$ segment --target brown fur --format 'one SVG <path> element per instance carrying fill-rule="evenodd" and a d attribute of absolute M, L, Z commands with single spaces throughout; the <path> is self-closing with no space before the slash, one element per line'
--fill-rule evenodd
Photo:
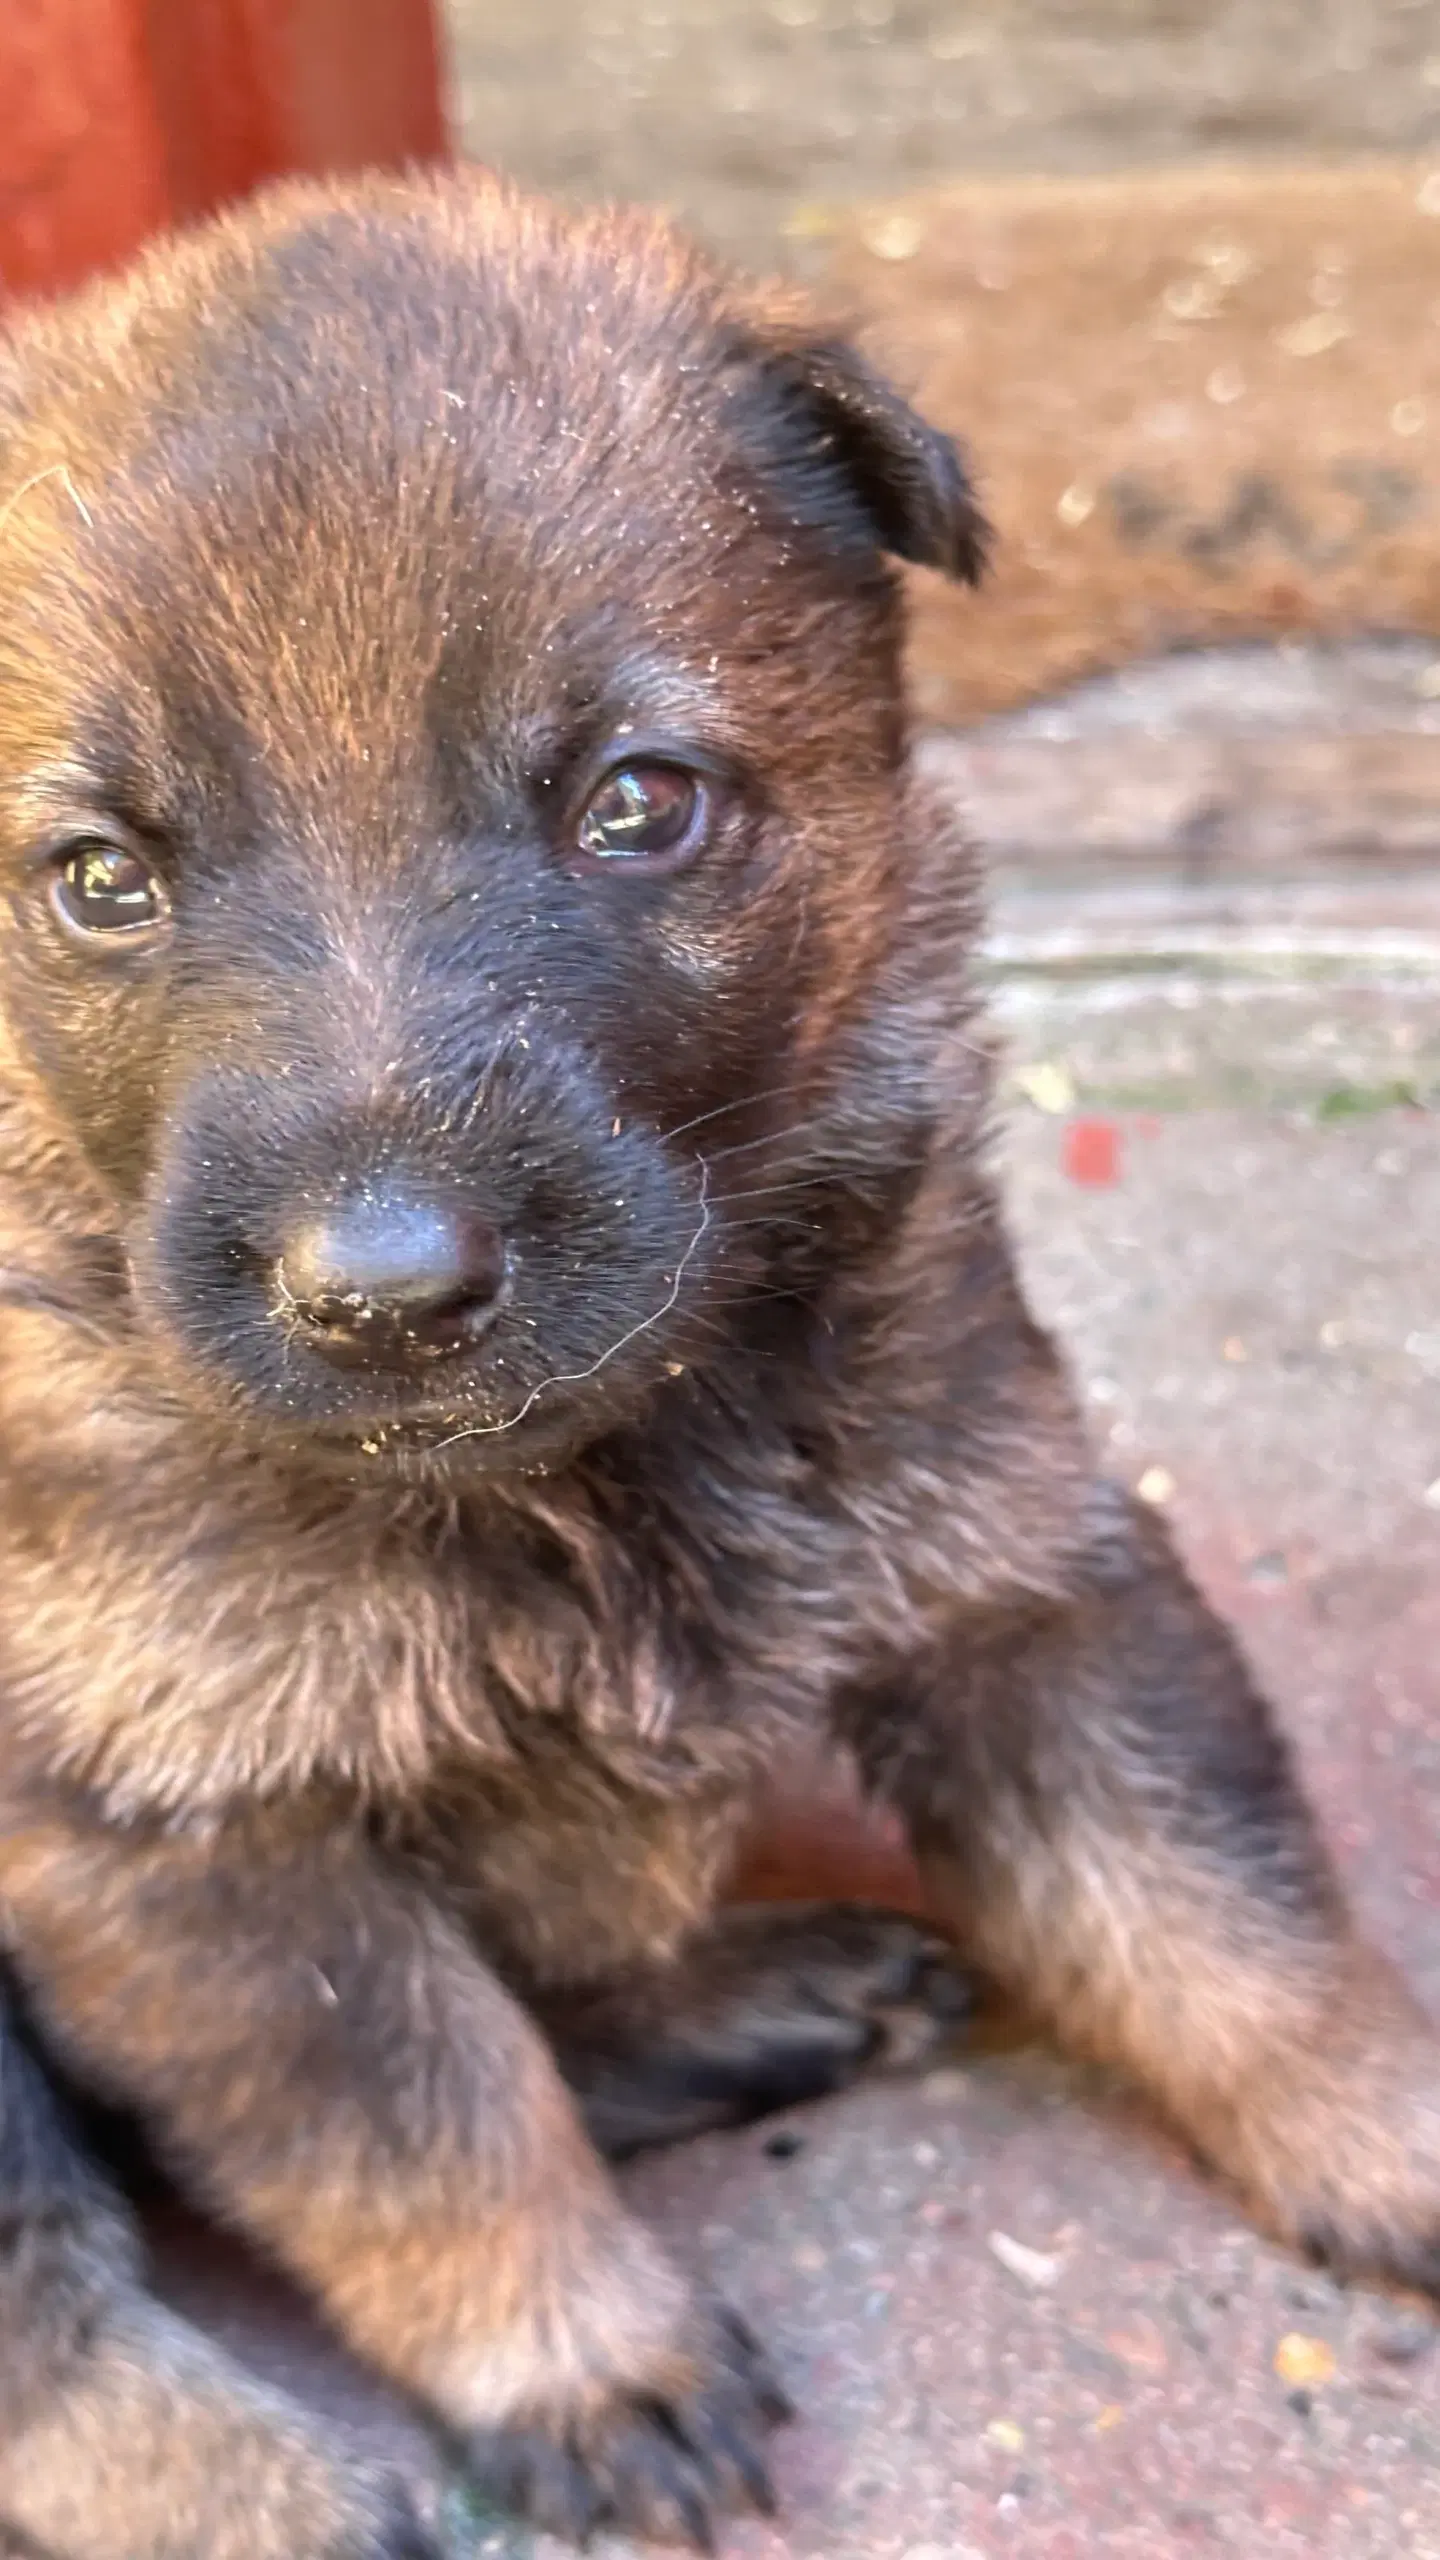
<path fill-rule="evenodd" d="M 124 2209 L 64 2112 L 59 2080 L 131 2112 L 176 2177 L 307 2281 L 344 2334 L 427 2405 L 479 2480 L 548 2525 L 707 2536 L 718 2508 L 766 2498 L 762 2439 L 784 2404 L 742 2326 L 704 2299 L 620 2201 L 600 2157 L 834 2086 L 871 2057 L 942 2033 L 960 1997 L 911 1923 L 845 1912 L 711 1919 L 746 1807 L 782 1744 L 839 1734 L 907 1822 L 963 1945 L 1081 2045 L 1128 2064 L 1288 2233 L 1407 2281 L 1440 2277 L 1440 2076 L 1431 2032 L 1357 1949 L 1266 1711 L 1153 1524 L 1097 1479 L 1060 1366 L 1020 1301 L 984 1156 L 989 1066 L 966 975 L 977 910 L 972 860 L 908 773 L 891 551 L 973 575 L 981 531 L 955 454 L 794 307 L 730 284 L 640 217 L 568 219 L 460 179 L 280 193 L 17 332 L 0 365 L 0 860 L 11 906 L 0 948 L 0 1881 L 20 2008 L 0 2026 L 0 2519 L 65 2560 L 394 2560 L 427 2547 L 402 2501 L 147 2300 Z M 480 1199 L 515 1241 L 514 1288 L 482 1342 L 438 1375 L 326 1367 L 279 1283 L 296 1216 L 397 1166 L 439 1198 Z M 719 779 L 705 856 L 673 881 L 579 877 L 567 828 L 599 741 L 657 730 Z M 168 879 L 173 921 L 134 957 L 76 950 L 54 922 L 48 884 L 76 841 L 101 834 Z"/>

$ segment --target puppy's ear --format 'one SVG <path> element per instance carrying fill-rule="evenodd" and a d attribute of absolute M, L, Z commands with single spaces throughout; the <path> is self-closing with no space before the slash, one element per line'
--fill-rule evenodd
<path fill-rule="evenodd" d="M 771 327 L 750 340 L 748 396 L 744 399 L 745 440 L 796 516 L 843 545 L 861 542 L 975 585 L 986 566 L 989 535 L 959 448 L 951 438 L 929 425 L 844 338 L 783 333 Z"/>

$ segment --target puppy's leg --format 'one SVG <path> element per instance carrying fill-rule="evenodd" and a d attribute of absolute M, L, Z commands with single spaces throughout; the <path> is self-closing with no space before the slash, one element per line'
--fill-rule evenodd
<path fill-rule="evenodd" d="M 1074 2045 L 1133 2070 L 1201 2151 L 1239 2182 L 1274 2228 L 1339 2266 L 1440 2290 L 1440 2040 L 1388 1966 L 1356 1940 L 1274 1725 L 1231 1641 L 1185 1578 L 1157 1521 L 1116 1496 L 1112 1528 L 1094 1540 L 1067 1605 L 1024 1603 L 974 1614 L 912 1679 L 847 1702 L 842 1720 L 871 1777 L 906 1813 L 937 1911 L 950 1915 L 964 1949 Z"/>
<path fill-rule="evenodd" d="M 0 1985 L 0 2552 L 44 2552 L 54 2560 L 316 2560 L 423 2560 L 432 2551 L 397 2488 L 323 2444 L 305 2414 L 262 2386 L 143 2290 L 138 2240 L 123 2205 L 84 2153 L 74 2128 L 14 2024 Z"/>
<path fill-rule="evenodd" d="M 446 1919 L 358 1833 L 292 1831 L 257 1820 L 217 1840 L 135 1839 L 38 1820 L 11 1831 L 0 1875 L 26 1970 L 48 2028 L 95 2086 L 138 2107 L 181 2178 L 301 2276 L 351 2343 L 442 2417 L 482 2482 L 549 2527 L 581 2534 L 602 2525 L 705 2541 L 713 2508 L 746 2496 L 764 2502 L 763 2431 L 783 2407 L 744 2331 L 700 2300 L 614 2193 L 540 2036 Z"/>
<path fill-rule="evenodd" d="M 800 1904 L 743 1906 L 721 1914 L 670 1964 L 639 1970 L 585 1992 L 549 1994 L 533 2005 L 599 2150 L 612 2159 L 827 2095 L 874 2067 L 918 2062 L 969 2013 L 968 1988 L 937 1940 L 908 1920 L 852 1905 Z"/>

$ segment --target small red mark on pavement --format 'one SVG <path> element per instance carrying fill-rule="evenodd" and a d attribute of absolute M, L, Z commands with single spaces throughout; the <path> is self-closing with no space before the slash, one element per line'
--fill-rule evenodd
<path fill-rule="evenodd" d="M 1073 1182 L 1089 1187 L 1110 1187 L 1120 1178 L 1120 1133 L 1115 1123 L 1107 1119 L 1086 1118 L 1070 1121 L 1063 1134 L 1061 1156 L 1063 1170 Z"/>

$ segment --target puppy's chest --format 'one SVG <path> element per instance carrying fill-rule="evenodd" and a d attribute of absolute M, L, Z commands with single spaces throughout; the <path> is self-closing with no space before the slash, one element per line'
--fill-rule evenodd
<path fill-rule="evenodd" d="M 715 1900 L 762 1766 L 789 1731 L 813 1720 L 808 1697 L 768 1701 L 746 1682 L 744 1661 L 713 1623 L 714 1592 L 687 1595 L 653 1558 L 610 1557 L 608 1569 L 577 1577 L 556 1558 L 496 1574 L 494 1555 L 471 1559 L 471 1645 L 454 1667 L 459 1712 L 436 1725 L 437 1758 L 394 1816 L 397 1840 L 517 1990 L 603 1978 L 630 1964 L 667 1958 Z"/>
<path fill-rule="evenodd" d="M 336 1788 L 371 1805 L 414 1806 L 476 1773 L 499 1788 L 487 1798 L 497 1838 L 531 1826 L 543 1801 L 546 1836 L 577 1842 L 603 1830 L 622 1804 L 715 1800 L 736 1790 L 792 1727 L 814 1724 L 826 1687 L 813 1648 L 784 1637 L 794 1604 L 769 1558 L 787 1550 L 767 1535 L 729 1551 L 712 1536 L 572 1508 L 516 1522 L 460 1518 L 435 1531 L 397 1520 L 360 1542 L 341 1524 L 307 1525 L 233 1508 L 215 1493 L 183 1518 L 173 1502 L 137 1538 L 134 1508 L 97 1502 L 80 1538 L 71 1522 L 53 1552 L 13 1553 L 0 1600 L 7 1752 L 90 1787 L 115 1817 L 213 1818 L 241 1805 Z"/>
<path fill-rule="evenodd" d="M 722 1888 L 753 1791 L 733 1763 L 705 1769 L 634 1759 L 627 1771 L 574 1736 L 567 1751 L 549 1750 L 498 1773 L 461 1765 L 439 1773 L 430 1795 L 395 1827 L 395 1844 L 466 1927 L 497 1971 L 521 1993 L 606 1978 L 631 1965 L 667 1959 L 714 1904 Z"/>
<path fill-rule="evenodd" d="M 503 1746 L 497 1753 L 460 1753 L 442 1763 L 407 1821 L 407 1845 L 517 1989 L 600 1980 L 627 1964 L 667 1958 L 719 1897 L 746 1818 L 785 1753 L 823 1726 L 833 1685 L 849 1665 L 856 1632 L 843 1574 L 796 1578 L 809 1544 L 805 1519 L 791 1511 L 785 1536 L 775 1509 L 732 1541 L 660 1536 L 616 1568 L 608 1599 L 562 1577 L 486 1615 L 472 1674 Z M 701 1530 L 698 1506 L 686 1531 Z"/>

